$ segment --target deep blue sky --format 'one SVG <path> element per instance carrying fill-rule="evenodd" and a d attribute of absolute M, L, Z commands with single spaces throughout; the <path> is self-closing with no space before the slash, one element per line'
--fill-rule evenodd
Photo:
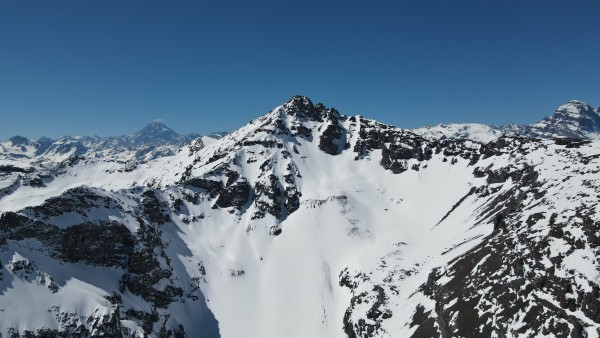
<path fill-rule="evenodd" d="M 137 130 L 153 119 L 160 119 L 180 133 L 236 129 L 296 94 L 307 95 L 348 115 L 359 114 L 405 128 L 447 122 L 532 123 L 553 112 L 558 105 L 571 99 L 581 99 L 595 106 L 600 105 L 600 1 L 535 0 L 519 1 L 325 1 L 119 1 L 0 0 L 0 140 L 18 134 L 30 137 L 72 135 L 118 135 Z"/>

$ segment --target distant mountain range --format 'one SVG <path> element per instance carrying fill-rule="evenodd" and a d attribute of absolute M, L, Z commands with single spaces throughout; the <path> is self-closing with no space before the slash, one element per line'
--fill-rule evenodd
<path fill-rule="evenodd" d="M 152 122 L 141 130 L 132 134 L 114 137 L 82 136 L 67 136 L 54 140 L 44 137 L 37 140 L 31 140 L 21 136 L 15 136 L 5 141 L 0 143 L 0 156 L 7 158 L 21 158 L 49 160 L 59 162 L 72 157 L 93 157 L 107 159 L 130 160 L 134 159 L 138 161 L 143 162 L 160 157 L 173 155 L 182 147 L 199 138 L 199 134 L 180 135 L 165 125 L 159 122 Z"/>
<path fill-rule="evenodd" d="M 209 143 L 226 135 L 228 132 L 215 132 L 203 137 L 198 134 L 179 135 L 173 130 L 160 122 L 154 121 L 135 133 L 116 137 L 82 136 L 67 136 L 54 140 L 44 137 L 34 141 L 21 136 L 15 136 L 0 143 L 0 158 L 14 158 L 42 159 L 60 162 L 73 156 L 92 157 L 119 160 L 135 160 L 142 163 L 156 158 L 173 155 L 181 148 L 200 138 Z M 481 142 L 493 141 L 501 136 L 519 136 L 537 138 L 553 138 L 562 137 L 578 139 L 600 139 L 600 108 L 594 108 L 584 102 L 573 100 L 558 107 L 555 113 L 534 124 L 528 125 L 517 125 L 513 124 L 497 126 L 469 123 L 442 124 L 412 129 L 410 131 L 427 138 L 448 138 L 469 139 Z"/>
<path fill-rule="evenodd" d="M 434 126 L 424 127 L 411 130 L 420 135 L 432 138 L 459 138 L 470 139 L 482 142 L 488 142 L 494 140 L 503 135 L 510 136 L 520 136 L 538 138 L 551 138 L 564 137 L 578 139 L 600 139 L 600 108 L 594 108 L 584 102 L 573 100 L 565 104 L 558 107 L 554 114 L 534 124 L 528 125 L 512 125 L 493 126 L 482 124 L 441 124 Z"/>
<path fill-rule="evenodd" d="M 407 130 L 358 116 L 348 116 L 304 96 L 296 96 L 221 138 L 181 136 L 157 122 L 136 133 L 114 138 L 86 137 L 32 140 L 16 136 L 0 144 L 0 337 L 371 337 L 598 337 L 600 333 L 600 153 L 598 110 L 576 100 L 559 107 L 555 114 L 531 126 L 449 125 Z"/>

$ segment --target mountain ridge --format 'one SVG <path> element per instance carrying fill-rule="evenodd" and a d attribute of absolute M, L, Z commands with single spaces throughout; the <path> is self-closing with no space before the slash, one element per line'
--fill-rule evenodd
<path fill-rule="evenodd" d="M 1 143 L 3 156 L 12 151 L 12 155 L 18 157 L 46 157 L 50 159 L 56 157 L 62 160 L 66 156 L 80 156 L 87 152 L 100 153 L 110 150 L 117 152 L 119 156 L 124 157 L 126 152 L 135 152 L 131 155 L 138 160 L 146 161 L 160 156 L 171 155 L 179 148 L 190 143 L 201 136 L 197 134 L 180 135 L 159 121 L 153 121 L 140 130 L 131 134 L 105 137 L 95 136 L 64 136 L 54 140 L 44 137 L 36 141 L 22 136 L 15 136 Z"/>
<path fill-rule="evenodd" d="M 521 136 L 539 138 L 553 138 L 562 137 L 578 139 L 600 139 L 600 108 L 594 108 L 584 102 L 576 100 L 572 100 L 567 103 L 559 106 L 553 115 L 548 116 L 536 123 L 525 125 L 510 124 L 497 126 L 483 124 L 471 123 L 462 124 L 458 123 L 448 124 L 441 124 L 412 129 L 413 132 L 430 137 L 439 138 L 439 137 L 454 138 L 467 138 L 482 142 L 488 142 L 497 139 L 500 135 Z"/>

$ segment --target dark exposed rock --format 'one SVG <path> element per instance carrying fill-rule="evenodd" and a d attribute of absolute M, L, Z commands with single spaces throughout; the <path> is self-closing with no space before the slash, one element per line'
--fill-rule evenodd
<path fill-rule="evenodd" d="M 172 269 L 169 265 L 170 261 L 164 251 L 165 246 L 161 237 L 162 233 L 157 223 L 149 223 L 138 219 L 140 226 L 137 235 L 138 240 L 134 249 L 131 253 L 128 263 L 128 273 L 123 276 L 122 281 L 123 285 L 134 294 L 139 296 L 159 308 L 166 308 L 169 304 L 179 300 L 183 295 L 183 290 L 172 281 Z M 166 262 L 167 266 L 160 264 L 159 257 Z M 166 281 L 166 285 L 159 286 L 158 283 L 162 280 Z"/>
<path fill-rule="evenodd" d="M 29 209 L 36 215 L 47 217 L 57 216 L 71 212 L 86 215 L 88 211 L 94 208 L 109 208 L 116 207 L 116 203 L 110 198 L 99 194 L 91 189 L 83 187 L 71 189 L 61 196 L 57 197 L 52 197 L 39 206 L 33 207 Z"/>
<path fill-rule="evenodd" d="M 32 168 L 24 168 L 11 165 L 0 165 L 0 173 L 31 173 L 35 170 Z"/>
<path fill-rule="evenodd" d="M 250 198 L 252 193 L 252 188 L 248 182 L 244 179 L 229 186 L 221 191 L 213 207 L 223 208 L 234 207 L 240 209 L 246 205 Z"/>
<path fill-rule="evenodd" d="M 384 288 L 379 285 L 374 285 L 369 292 L 358 292 L 357 287 L 362 282 L 368 281 L 369 277 L 361 273 L 351 276 L 347 268 L 340 273 L 339 285 L 343 287 L 347 287 L 352 293 L 350 304 L 344 315 L 343 322 L 344 331 L 348 337 L 375 337 L 385 333 L 381 326 L 382 321 L 392 317 L 392 312 L 384 306 L 387 306 L 388 298 Z M 362 311 L 366 310 L 366 317 L 355 321 L 351 318 L 353 314 L 360 306 Z"/>
<path fill-rule="evenodd" d="M 555 336 L 579 335 L 582 331 L 581 322 L 569 313 L 580 309 L 589 318 L 596 322 L 600 321 L 598 294 L 600 287 L 595 285 L 592 293 L 579 289 L 573 294 L 574 283 L 572 279 L 555 275 L 553 269 L 547 270 L 542 262 L 546 254 L 543 242 L 533 242 L 525 236 L 515 235 L 515 230 L 511 220 L 520 209 L 516 208 L 500 213 L 503 231 L 486 238 L 482 243 L 452 262 L 444 275 L 453 277 L 443 284 L 439 283 L 439 271 L 433 271 L 422 289 L 423 294 L 436 301 L 435 318 L 417 306 L 418 320 L 412 320 L 419 327 L 413 336 L 472 336 L 482 334 L 487 336 L 493 333 L 504 334 L 506 329 L 501 324 L 507 322 L 521 311 L 526 313 L 521 333 L 531 330 Z M 559 302 L 559 307 L 544 300 L 524 297 L 535 291 L 551 295 Z M 503 309 L 494 311 L 496 318 L 494 327 L 489 319 L 491 315 L 489 311 L 482 313 L 490 306 L 497 306 Z M 531 248 L 528 252 L 513 249 L 524 245 Z M 432 320 L 437 320 L 437 327 L 432 327 Z M 443 318 L 455 318 L 451 323 Z M 544 326 L 551 317 L 551 325 Z M 487 290 L 483 294 L 478 290 Z M 450 300 L 457 300 L 450 305 Z M 481 330 L 475 332 L 474 328 Z"/>
<path fill-rule="evenodd" d="M 216 196 L 217 193 L 223 189 L 223 183 L 220 181 L 216 181 L 207 179 L 199 178 L 193 178 L 184 182 L 184 185 L 187 186 L 203 189 L 213 196 Z"/>
<path fill-rule="evenodd" d="M 304 96 L 296 95 L 284 104 L 285 109 L 287 114 L 298 117 L 307 119 L 313 121 L 322 121 L 325 109 L 325 107 L 321 104 L 313 105 L 312 101 L 308 97 Z"/>
<path fill-rule="evenodd" d="M 349 146 L 346 141 L 346 130 L 335 121 L 328 125 L 320 137 L 319 142 L 319 148 L 324 152 L 330 155 L 336 155 L 340 154 L 343 150 L 348 148 Z"/>
<path fill-rule="evenodd" d="M 414 159 L 420 162 L 422 161 L 431 159 L 433 153 L 429 146 L 418 139 L 401 138 L 398 139 L 387 147 L 383 147 L 381 164 L 384 168 L 389 170 L 396 174 L 402 173 L 407 170 L 407 160 Z"/>
<path fill-rule="evenodd" d="M 564 146 L 567 148 L 578 148 L 584 145 L 591 143 L 591 141 L 585 140 L 576 139 L 568 138 L 558 138 L 556 139 L 555 140 L 555 144 L 558 145 Z"/>
<path fill-rule="evenodd" d="M 134 239 L 128 228 L 123 225 L 116 222 L 108 222 L 97 224 L 87 223 L 81 224 L 66 228 L 62 232 L 62 239 L 59 248 L 59 253 L 58 257 L 65 261 L 74 262 L 80 262 L 100 266 L 105 266 L 124 267 L 127 263 L 129 255 L 133 248 L 134 243 Z"/>
<path fill-rule="evenodd" d="M 60 229 L 55 226 L 46 224 L 38 220 L 35 220 L 21 214 L 10 212 L 6 212 L 0 215 L 0 244 L 5 244 L 7 240 L 21 240 L 31 238 L 35 238 L 46 244 L 55 245 L 62 238 Z"/>
<path fill-rule="evenodd" d="M 129 309 L 125 312 L 126 318 L 136 319 L 142 323 L 142 328 L 146 334 L 152 333 L 154 324 L 160 319 L 156 310 L 150 311 L 152 312 L 147 312 Z"/>
<path fill-rule="evenodd" d="M 283 148 L 283 144 L 274 140 L 246 140 L 240 145 L 247 147 L 257 145 L 259 145 L 266 148 Z"/>
<path fill-rule="evenodd" d="M 259 182 L 255 186 L 255 203 L 258 210 L 255 213 L 252 218 L 255 219 L 264 217 L 265 213 L 269 213 L 279 219 L 283 219 L 286 215 L 283 214 L 284 199 L 283 190 L 281 184 L 277 179 L 275 175 L 269 175 L 269 182 L 265 184 Z M 262 196 L 266 197 L 266 201 L 259 198 Z"/>
<path fill-rule="evenodd" d="M 143 193 L 144 198 L 142 202 L 143 208 L 147 218 L 151 222 L 158 224 L 162 224 L 167 223 L 172 221 L 169 215 L 166 210 L 167 206 L 164 202 L 162 202 L 156 197 L 155 192 L 149 190 Z"/>
<path fill-rule="evenodd" d="M 297 190 L 295 186 L 291 187 L 286 187 L 285 192 L 284 190 L 285 200 L 285 207 L 287 210 L 288 215 L 291 214 L 297 210 L 300 206 L 300 199 L 301 193 Z"/>
<path fill-rule="evenodd" d="M 292 136 L 299 137 L 301 137 L 308 140 L 312 140 L 312 130 L 305 126 L 300 124 L 301 125 L 294 125 L 290 127 L 290 128 L 292 132 Z M 295 148 L 296 153 L 297 152 L 297 148 Z"/>

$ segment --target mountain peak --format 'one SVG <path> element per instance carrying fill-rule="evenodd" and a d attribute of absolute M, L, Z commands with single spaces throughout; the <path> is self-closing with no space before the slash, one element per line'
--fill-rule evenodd
<path fill-rule="evenodd" d="M 556 121 L 569 122 L 576 122 L 589 119 L 596 120 L 600 118 L 598 112 L 592 107 L 586 103 L 581 101 L 576 100 L 572 100 L 558 107 L 553 115 L 548 118 Z"/>
<path fill-rule="evenodd" d="M 559 106 L 554 114 L 533 125 L 529 126 L 529 131 L 533 133 L 535 137 L 554 137 L 558 136 L 576 138 L 589 138 L 600 133 L 600 113 L 595 109 L 586 103 L 578 100 L 572 100 L 560 106 Z"/>
<path fill-rule="evenodd" d="M 593 107 L 584 102 L 576 100 L 570 100 L 569 102 L 558 107 L 555 114 L 567 114 L 573 116 L 586 115 L 590 115 L 590 114 L 594 115 L 595 112 Z"/>
<path fill-rule="evenodd" d="M 314 108 L 314 106 L 312 102 L 309 97 L 301 95 L 293 95 L 289 100 L 284 103 L 284 106 L 295 107 L 302 109 L 303 108 Z"/>
<path fill-rule="evenodd" d="M 133 133 L 134 143 L 148 143 L 154 141 L 158 139 L 172 141 L 178 138 L 180 136 L 176 132 L 161 122 L 161 121 L 156 120 L 151 122 L 142 129 L 134 134 Z"/>
<path fill-rule="evenodd" d="M 137 133 L 150 134 L 150 133 L 154 134 L 162 134 L 167 133 L 177 135 L 177 133 L 159 120 L 154 120 L 148 124 L 141 130 Z"/>
<path fill-rule="evenodd" d="M 287 115 L 306 118 L 315 121 L 322 121 L 328 118 L 338 118 L 341 114 L 334 108 L 327 108 L 321 103 L 314 104 L 307 96 L 295 95 L 281 106 Z"/>
<path fill-rule="evenodd" d="M 22 136 L 18 136 L 18 135 L 10 138 L 9 140 L 12 144 L 14 146 L 21 146 L 28 145 L 32 142 L 27 138 Z"/>

